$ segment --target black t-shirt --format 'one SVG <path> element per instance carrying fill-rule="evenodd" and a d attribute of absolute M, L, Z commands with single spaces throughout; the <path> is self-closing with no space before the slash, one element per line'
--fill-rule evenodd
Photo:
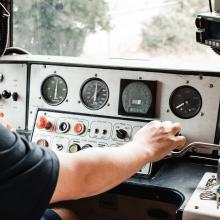
<path fill-rule="evenodd" d="M 9 130 L 0 125 L 0 219 L 5 220 L 39 220 L 42 216 L 49 203 L 56 186 L 59 170 L 59 164 L 58 159 L 55 153 L 46 148 L 40 147 L 29 143 L 24 139 L 15 133 L 10 132 Z"/>

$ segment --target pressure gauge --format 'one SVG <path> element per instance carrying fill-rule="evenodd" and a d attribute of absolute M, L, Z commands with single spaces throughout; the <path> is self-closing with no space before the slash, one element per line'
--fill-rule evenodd
<path fill-rule="evenodd" d="M 180 118 L 187 119 L 195 117 L 200 111 L 202 106 L 202 98 L 200 94 L 194 87 L 188 86 L 183 86 L 176 88 L 171 95 L 170 100 L 170 107 L 172 111 L 176 116 Z"/>
<path fill-rule="evenodd" d="M 51 75 L 44 80 L 41 87 L 41 93 L 44 100 L 47 104 L 55 106 L 61 104 L 65 99 L 67 95 L 68 91 L 67 85 L 64 79 L 61 77 L 57 75 Z"/>
<path fill-rule="evenodd" d="M 97 110 L 103 108 L 107 102 L 109 97 L 109 90 L 107 84 L 102 80 L 98 78 L 92 78 L 84 82 L 84 83 L 81 88 L 80 95 L 82 102 L 87 108 L 93 110 Z"/>

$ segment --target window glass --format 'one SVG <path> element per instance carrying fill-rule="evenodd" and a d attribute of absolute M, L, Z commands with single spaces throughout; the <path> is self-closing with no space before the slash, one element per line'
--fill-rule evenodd
<path fill-rule="evenodd" d="M 209 47 L 201 45 L 195 42 L 195 19 L 196 13 L 203 12 L 209 12 L 208 1 L 194 0 L 135 0 L 57 0 L 15 0 L 13 8 L 14 10 L 14 45 L 24 48 L 33 54 L 41 54 L 67 56 L 73 56 L 91 58 L 115 58 L 138 59 L 163 59 L 172 64 L 175 60 L 183 60 L 193 62 L 196 60 L 203 60 L 207 62 L 207 57 L 213 60 L 217 60 L 218 56 L 214 54 Z"/>

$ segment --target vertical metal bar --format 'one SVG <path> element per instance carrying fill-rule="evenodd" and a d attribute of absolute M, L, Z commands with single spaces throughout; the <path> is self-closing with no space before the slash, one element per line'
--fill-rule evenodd
<path fill-rule="evenodd" d="M 217 184 L 220 185 L 220 158 L 218 161 L 217 174 Z"/>

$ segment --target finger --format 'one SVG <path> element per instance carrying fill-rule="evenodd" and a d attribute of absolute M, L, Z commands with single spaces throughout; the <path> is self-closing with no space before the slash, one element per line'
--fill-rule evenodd
<path fill-rule="evenodd" d="M 163 123 L 162 121 L 162 126 L 163 126 L 165 131 L 168 132 L 170 132 L 172 129 L 172 124 L 174 124 L 170 121 L 164 121 Z"/>
<path fill-rule="evenodd" d="M 161 122 L 157 120 L 155 120 L 150 122 L 147 124 L 154 125 L 161 125 Z"/>
<path fill-rule="evenodd" d="M 183 147 L 186 143 L 186 137 L 184 136 L 176 136 L 175 139 L 175 147 Z"/>
<path fill-rule="evenodd" d="M 174 135 L 178 135 L 176 134 L 180 133 L 181 129 L 181 127 L 180 123 L 174 123 L 173 125 L 172 123 L 171 130 Z"/>

